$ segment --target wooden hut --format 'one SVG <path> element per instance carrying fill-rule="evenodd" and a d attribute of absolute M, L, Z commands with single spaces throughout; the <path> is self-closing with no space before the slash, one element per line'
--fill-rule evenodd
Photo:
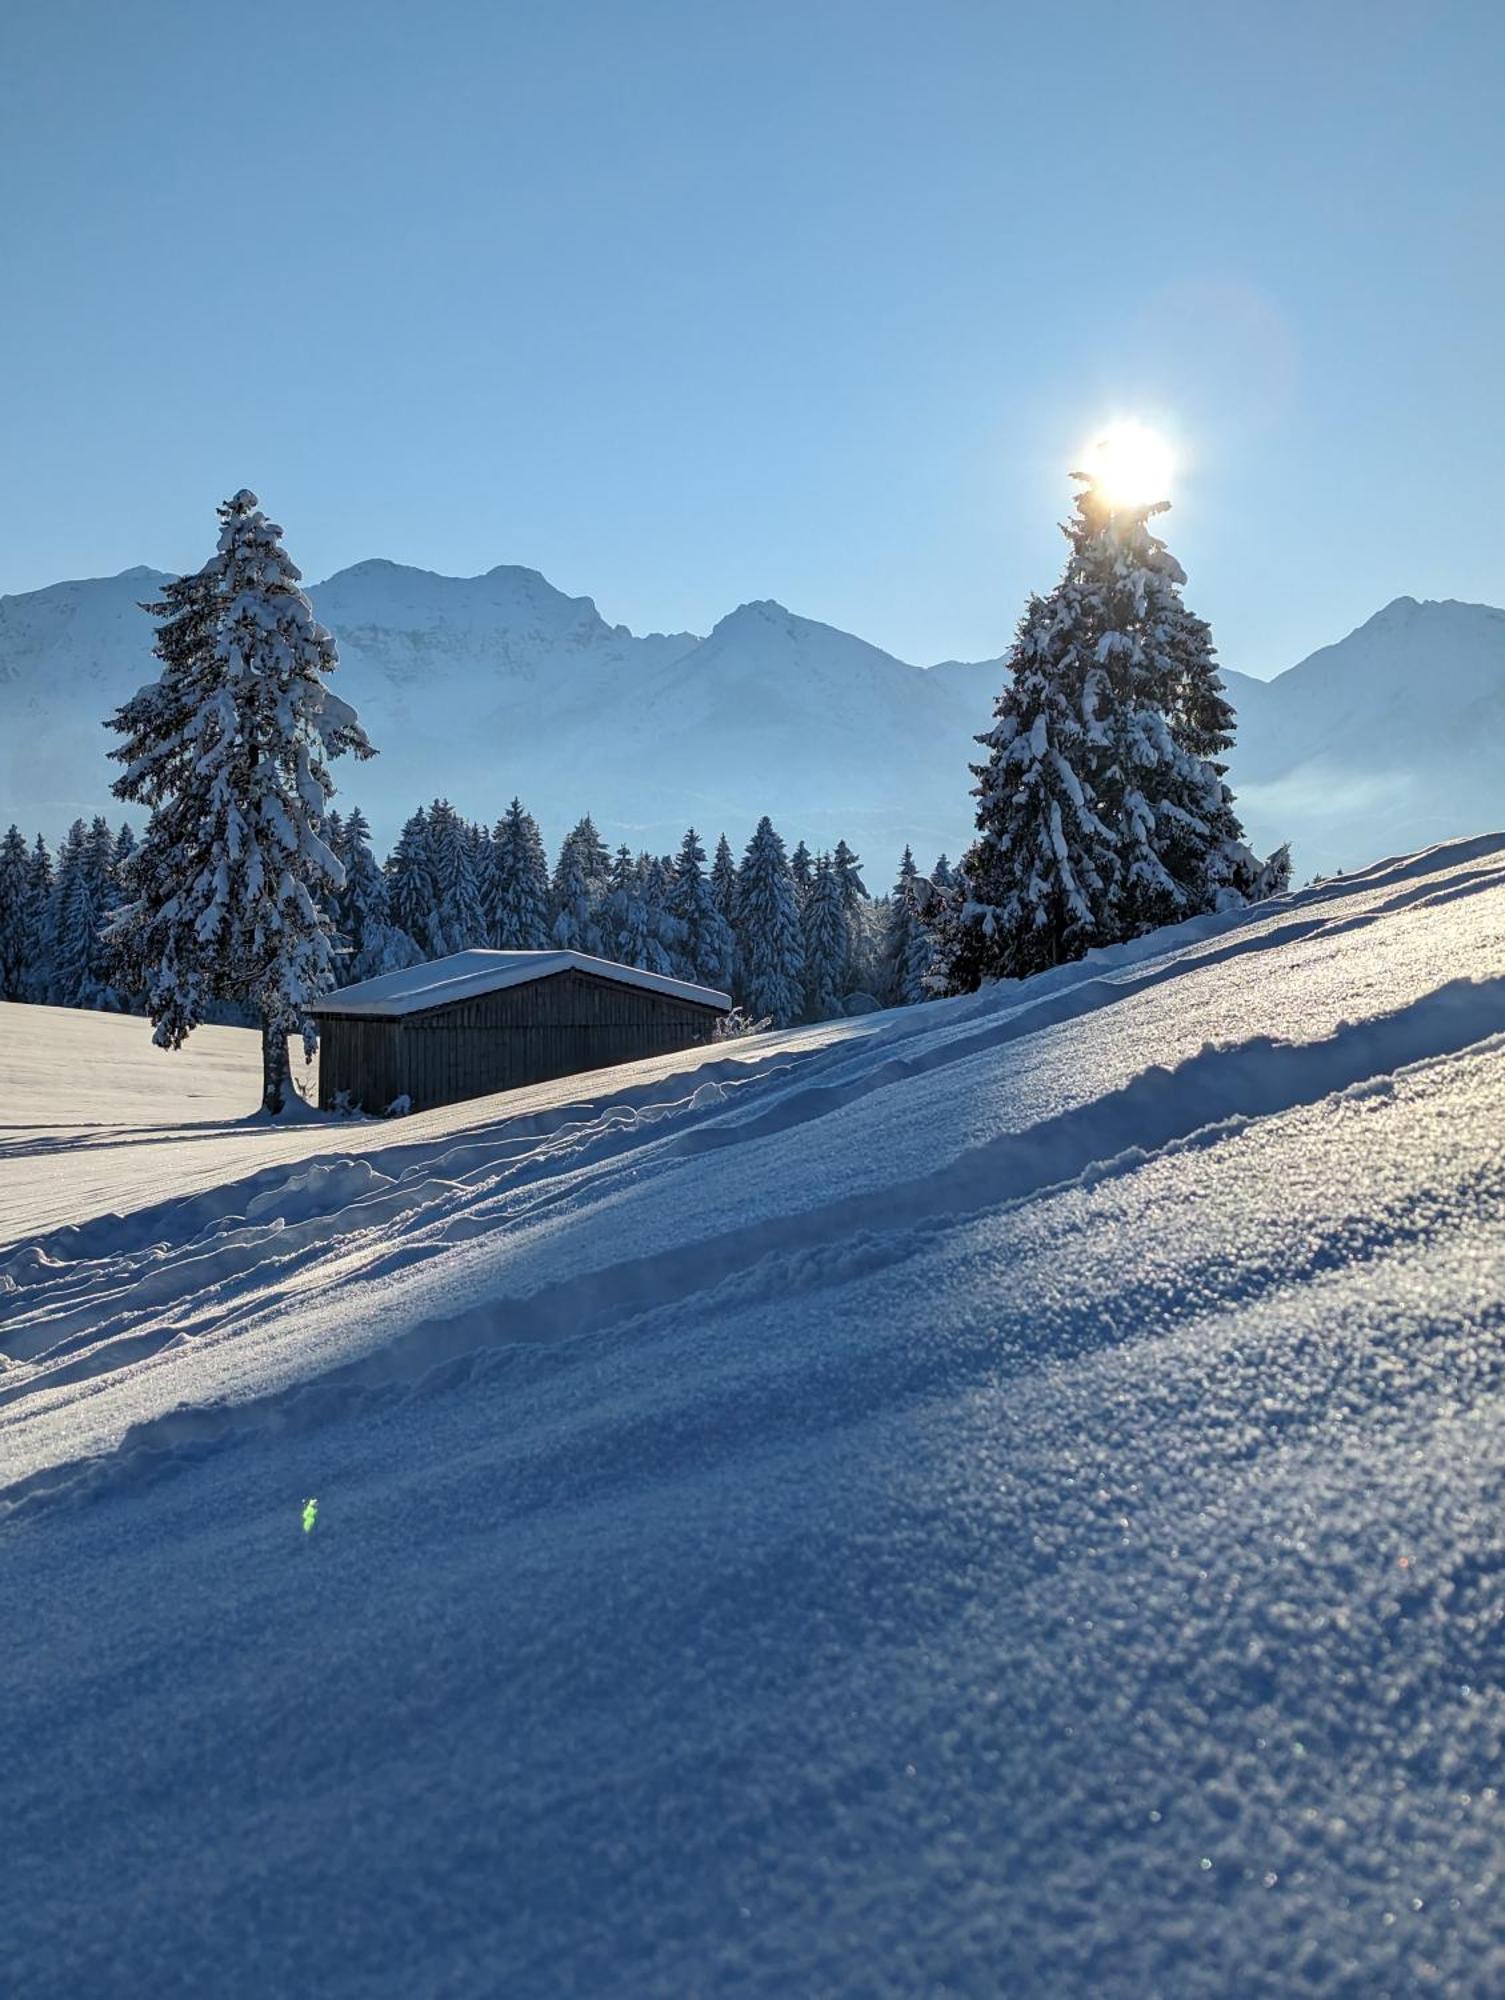
<path fill-rule="evenodd" d="M 733 1003 L 725 993 L 571 951 L 500 951 L 475 949 L 356 984 L 321 999 L 312 1010 L 320 1030 L 319 1102 L 323 1109 L 344 1105 L 379 1114 L 405 1098 L 409 1109 L 423 1109 L 577 1072 L 676 1051 L 707 1042 Z"/>

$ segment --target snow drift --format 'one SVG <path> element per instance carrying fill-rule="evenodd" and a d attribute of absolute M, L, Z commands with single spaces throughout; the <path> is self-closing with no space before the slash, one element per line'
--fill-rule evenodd
<path fill-rule="evenodd" d="M 379 1125 L 239 1132 L 236 1169 L 207 1179 L 193 1156 L 227 1135 L 120 1127 L 143 1191 L 62 1226 L 45 1177 L 0 1254 L 0 1609 L 12 1634 L 0 1698 L 9 1839 L 0 1910 L 9 1976 L 21 1992 L 588 1994 L 1484 1994 L 1499 1990 L 1505 1537 L 1505 835 L 1450 845 L 1240 914 L 1209 918 L 1026 983 Z M 107 1075 L 94 1132 L 0 1134 L 14 1158 L 90 1178 L 110 1141 Z"/>

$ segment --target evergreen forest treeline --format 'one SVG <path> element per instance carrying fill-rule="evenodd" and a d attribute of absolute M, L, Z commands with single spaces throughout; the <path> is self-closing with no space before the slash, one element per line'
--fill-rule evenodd
<path fill-rule="evenodd" d="M 813 854 L 802 840 L 791 851 L 765 818 L 739 862 L 723 834 L 710 861 L 696 831 L 688 830 L 675 855 L 609 850 L 588 815 L 567 835 L 551 868 L 536 821 L 516 798 L 490 829 L 466 820 L 440 798 L 410 816 L 391 855 L 379 860 L 360 807 L 328 812 L 323 830 L 344 878 L 321 899 L 331 935 L 335 984 L 342 986 L 466 949 L 574 949 L 729 992 L 749 1015 L 779 1026 L 923 999 L 933 944 L 925 916 L 954 878 L 944 855 L 925 878 L 906 849 L 898 879 L 887 897 L 868 896 L 858 855 L 842 840 L 831 854 Z M 14 824 L 0 839 L 0 999 L 132 1013 L 146 1012 L 146 995 L 111 945 L 110 922 L 131 899 L 129 863 L 138 846 L 133 828 L 76 820 L 54 854 L 40 834 L 29 842 Z M 208 1017 L 238 1024 L 255 1018 L 248 1006 L 225 1000 Z"/>

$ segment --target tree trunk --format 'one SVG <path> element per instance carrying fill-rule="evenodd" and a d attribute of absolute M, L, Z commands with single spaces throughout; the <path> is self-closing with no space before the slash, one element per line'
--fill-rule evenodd
<path fill-rule="evenodd" d="M 288 1054 L 288 1036 L 285 1028 L 275 1024 L 263 1013 L 262 1026 L 263 1086 L 262 1109 L 270 1116 L 280 1116 L 285 1107 L 289 1073 Z"/>

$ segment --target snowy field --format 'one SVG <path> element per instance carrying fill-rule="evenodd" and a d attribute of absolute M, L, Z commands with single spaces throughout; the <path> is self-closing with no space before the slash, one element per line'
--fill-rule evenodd
<path fill-rule="evenodd" d="M 132 1211 L 253 1174 L 264 1167 L 337 1151 L 346 1157 L 474 1130 L 506 1117 L 514 1138 L 524 1115 L 587 1123 L 605 1101 L 626 1090 L 629 1101 L 649 1083 L 654 1096 L 672 1101 L 678 1079 L 700 1060 L 730 1061 L 732 1076 L 749 1060 L 763 1062 L 770 1047 L 815 1047 L 856 1025 L 824 1026 L 761 1041 L 649 1060 L 623 1073 L 603 1071 L 531 1087 L 491 1101 L 412 1116 L 401 1123 L 329 1120 L 301 1104 L 275 1125 L 254 1114 L 261 1092 L 261 1055 L 258 1035 L 243 1029 L 200 1028 L 179 1053 L 167 1057 L 152 1046 L 149 1027 L 127 1017 L 0 1003 L 0 1244 L 61 1225 Z M 295 1039 L 292 1074 L 304 1100 L 317 1097 L 317 1059 L 307 1068 Z"/>
<path fill-rule="evenodd" d="M 132 1022 L 11 1007 L 0 1019 L 0 1614 L 7 1637 L 0 1691 L 0 1989 L 20 1995 L 930 1996 L 1499 1995 L 1505 1968 L 1505 835 L 1450 845 L 1008 988 L 379 1124 L 235 1124 L 257 1095 L 254 1042 L 211 1030 L 174 1064 Z"/>

